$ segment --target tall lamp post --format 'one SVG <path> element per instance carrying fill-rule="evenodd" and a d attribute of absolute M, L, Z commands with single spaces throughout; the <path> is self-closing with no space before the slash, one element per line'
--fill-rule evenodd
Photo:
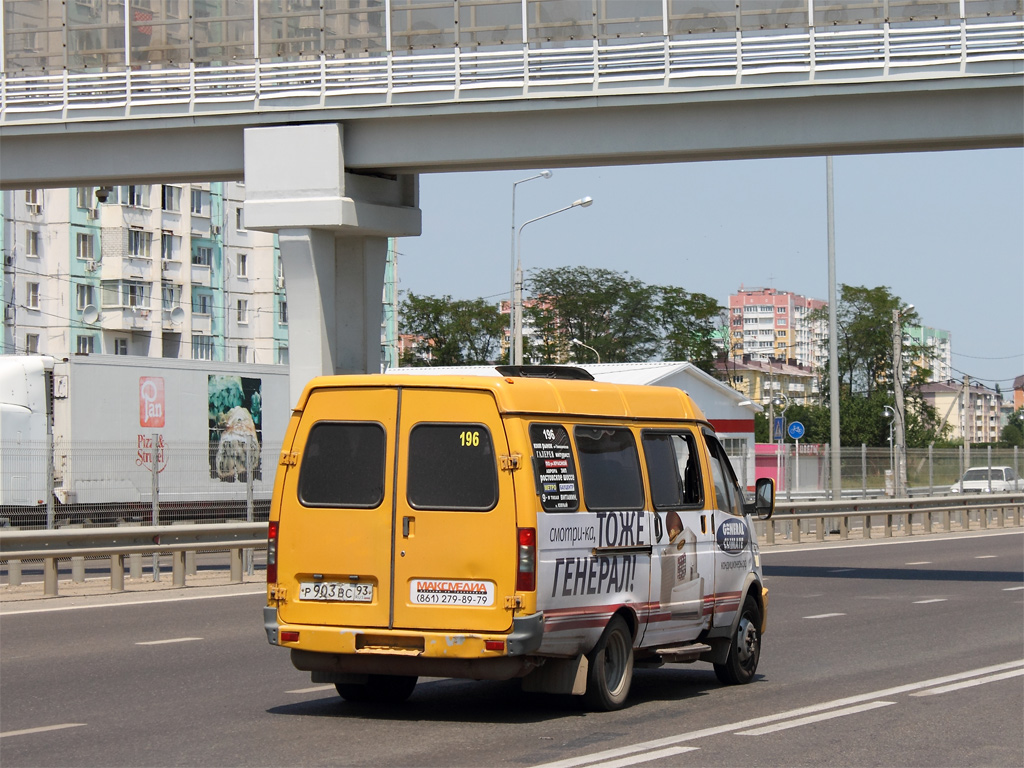
<path fill-rule="evenodd" d="M 514 307 L 515 295 L 516 256 L 515 196 L 516 188 L 519 184 L 540 178 L 550 179 L 553 172 L 545 169 L 534 175 L 513 183 L 512 196 L 511 250 L 510 257 L 510 287 L 509 308 L 510 312 L 509 327 L 509 361 L 512 362 L 512 345 L 515 323 L 515 311 Z"/>
<path fill-rule="evenodd" d="M 519 227 L 516 239 L 516 265 L 513 296 L 514 326 L 514 354 L 513 365 L 522 365 L 522 313 L 523 309 L 522 290 L 521 239 L 523 229 L 530 224 L 577 207 L 589 207 L 593 202 L 592 197 L 587 196 L 573 202 L 567 206 L 529 220 L 525 222 Z"/>
<path fill-rule="evenodd" d="M 902 343 L 903 335 L 901 315 L 914 309 L 914 305 L 910 304 L 903 308 L 893 310 L 893 351 L 895 412 L 894 417 L 894 423 L 895 427 L 893 449 L 895 459 L 894 476 L 894 497 L 901 498 L 904 494 L 906 483 L 905 423 L 902 352 Z"/>
<path fill-rule="evenodd" d="M 782 455 L 786 425 L 785 418 L 785 412 L 789 405 L 789 397 L 783 394 L 772 396 L 770 403 L 774 408 L 781 408 L 781 415 L 783 427 L 777 443 L 777 473 L 776 477 L 777 481 L 781 480 L 783 476 L 783 468 L 789 462 L 783 462 Z M 788 496 L 789 488 L 788 481 L 784 484 L 779 482 L 779 490 L 785 487 Z M 784 474 L 788 475 L 788 471 Z"/>

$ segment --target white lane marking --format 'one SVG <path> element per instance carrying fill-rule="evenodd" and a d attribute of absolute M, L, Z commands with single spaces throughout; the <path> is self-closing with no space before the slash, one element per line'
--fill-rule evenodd
<path fill-rule="evenodd" d="M 897 702 L 887 701 L 875 701 L 843 709 L 826 712 L 793 720 L 744 731 L 737 732 L 737 735 L 757 736 L 801 726 L 835 718 L 854 714 L 895 704 Z"/>
<path fill-rule="evenodd" d="M 1008 588 L 1004 588 L 1003 591 L 1015 591 L 1024 590 L 1024 585 L 1020 586 L 1017 586 Z"/>
<path fill-rule="evenodd" d="M 332 683 L 327 685 L 323 685 L 301 689 L 285 691 L 289 694 L 303 694 L 321 692 L 330 690 L 335 692 L 336 688 Z"/>
<path fill-rule="evenodd" d="M 936 695 L 997 681 L 1007 679 L 1014 677 L 1024 676 L 1024 669 L 1018 669 L 987 677 L 965 681 L 910 694 L 916 697 Z"/>
<path fill-rule="evenodd" d="M 699 751 L 698 747 L 672 747 L 663 749 L 604 762 L 591 764 L 590 768 L 623 768 L 627 766 L 674 756 L 693 751 Z"/>
<path fill-rule="evenodd" d="M 981 556 L 976 556 L 975 560 L 976 559 L 994 559 L 998 556 L 992 555 L 983 555 Z"/>
<path fill-rule="evenodd" d="M 710 737 L 813 714 L 827 710 L 845 707 L 968 679 L 1024 667 L 1024 659 L 927 680 L 849 697 L 738 722 L 675 735 L 627 746 L 535 766 L 534 768 L 573 768 L 628 754 L 653 750 L 703 738 Z"/>
<path fill-rule="evenodd" d="M 921 565 L 930 564 L 933 562 L 931 561 L 914 561 L 916 562 L 911 562 L 905 563 L 905 565 L 910 566 L 914 566 Z"/>
<path fill-rule="evenodd" d="M 943 598 L 935 598 L 933 599 L 929 599 L 914 601 L 914 604 L 924 604 L 945 602 L 949 599 Z"/>
<path fill-rule="evenodd" d="M 200 641 L 204 638 L 194 637 L 182 637 L 180 638 L 175 638 L 151 641 L 137 642 L 134 644 L 141 646 L 152 646 L 187 642 Z"/>
<path fill-rule="evenodd" d="M 852 572 L 858 569 L 852 568 L 842 568 L 840 569 L 833 569 L 826 572 L 831 573 L 839 573 Z"/>
<path fill-rule="evenodd" d="M 149 605 L 167 602 L 177 602 L 259 595 L 266 595 L 266 588 L 258 591 L 252 591 L 212 595 L 195 595 L 167 598 L 156 598 L 131 601 L 73 605 L 64 605 L 25 610 L 11 609 L 0 610 L 0 615 L 6 617 L 21 615 L 98 608 L 104 608 L 128 606 Z"/>
<path fill-rule="evenodd" d="M 802 617 L 805 619 L 816 619 L 838 617 L 845 616 L 845 613 L 827 613 L 823 614 Z"/>
<path fill-rule="evenodd" d="M 55 725 L 38 727 L 18 730 L 5 732 L 0 733 L 0 738 L 47 732 L 65 729 L 85 726 L 87 724 L 81 723 L 65 723 Z"/>

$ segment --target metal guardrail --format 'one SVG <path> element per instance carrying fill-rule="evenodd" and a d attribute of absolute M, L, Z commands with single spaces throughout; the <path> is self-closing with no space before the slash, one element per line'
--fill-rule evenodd
<path fill-rule="evenodd" d="M 186 553 L 200 551 L 230 551 L 230 579 L 233 584 L 242 582 L 242 550 L 265 547 L 267 542 L 267 523 L 227 523 L 223 524 L 100 528 L 67 528 L 52 530 L 12 530 L 0 532 L 0 561 L 19 564 L 24 560 L 43 560 L 44 594 L 51 597 L 58 594 L 57 559 L 110 556 L 111 591 L 124 591 L 124 559 L 126 555 L 159 554 L 171 553 L 172 557 L 172 585 L 185 586 Z"/>
<path fill-rule="evenodd" d="M 0 72 L 0 123 L 37 122 L 103 118 L 160 117 L 216 113 L 377 106 L 413 100 L 423 103 L 518 97 L 563 97 L 567 94 L 636 89 L 734 87 L 766 77 L 768 82 L 808 82 L 845 75 L 860 80 L 934 76 L 935 71 L 963 76 L 978 66 L 983 73 L 1016 73 L 1024 54 L 1024 22 L 1011 18 L 991 22 L 961 19 L 952 25 L 921 27 L 915 23 L 851 29 L 824 27 L 778 34 L 748 31 L 663 39 L 641 43 L 591 43 L 552 48 L 525 46 L 494 51 L 453 49 L 411 54 L 389 52 L 375 56 L 270 62 L 119 71 L 38 73 Z"/>
<path fill-rule="evenodd" d="M 953 532 L 953 515 L 957 513 L 960 532 L 970 530 L 973 516 L 977 517 L 979 529 L 988 529 L 990 521 L 995 527 L 1024 526 L 1024 493 L 1003 494 L 973 494 L 956 497 L 933 497 L 909 499 L 851 499 L 810 502 L 777 502 L 773 519 L 756 523 L 767 545 L 775 545 L 780 535 L 785 535 L 791 543 L 801 543 L 806 528 L 809 534 L 812 527 L 815 541 L 823 541 L 826 534 L 836 533 L 841 541 L 850 538 L 851 520 L 860 519 L 862 539 L 874 538 L 874 519 L 881 518 L 881 534 L 883 538 L 893 537 L 894 522 L 909 536 L 914 535 L 914 517 L 920 516 L 921 533 L 932 533 L 938 517 L 942 532 Z"/>
<path fill-rule="evenodd" d="M 42 560 L 44 564 L 44 596 L 58 595 L 57 559 L 110 556 L 111 591 L 124 591 L 124 556 L 171 553 L 172 557 L 172 585 L 185 587 L 186 553 L 229 550 L 231 559 L 230 579 L 233 584 L 242 582 L 242 550 L 266 547 L 267 523 L 227 523 L 222 524 L 102 528 L 68 528 L 53 530 L 0 530 L 0 562 L 7 562 L 10 570 L 25 560 Z M 850 539 L 851 519 L 862 520 L 861 536 L 865 539 L 873 538 L 873 518 L 882 518 L 881 533 L 883 538 L 893 537 L 894 521 L 907 536 L 914 535 L 914 516 L 920 516 L 922 534 L 934 532 L 936 515 L 942 532 L 953 532 L 953 514 L 958 515 L 959 531 L 972 530 L 972 516 L 977 518 L 978 529 L 1024 525 L 1024 493 L 973 495 L 965 498 L 889 499 L 863 499 L 822 502 L 778 502 L 773 519 L 755 522 L 759 539 L 767 546 L 779 544 L 782 537 L 790 543 L 801 543 L 805 532 L 820 541 L 834 533 L 842 540 Z"/>

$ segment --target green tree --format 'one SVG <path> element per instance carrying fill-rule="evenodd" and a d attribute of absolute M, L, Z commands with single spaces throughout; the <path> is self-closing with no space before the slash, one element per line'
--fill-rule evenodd
<path fill-rule="evenodd" d="M 418 339 L 411 352 L 406 353 L 401 361 L 403 366 L 487 364 L 496 362 L 501 353 L 501 342 L 507 322 L 497 308 L 482 299 L 456 300 L 447 295 L 441 297 L 423 296 L 408 293 L 401 303 L 400 333 L 413 335 Z"/>
<path fill-rule="evenodd" d="M 699 293 L 691 293 L 674 286 L 663 286 L 657 289 L 659 294 L 658 311 L 664 335 L 663 355 L 666 360 L 688 361 L 710 374 L 714 375 L 717 350 L 714 340 L 724 321 L 723 315 L 724 308 L 709 296 Z"/>
<path fill-rule="evenodd" d="M 629 275 L 600 268 L 576 267 L 531 270 L 529 284 L 535 302 L 525 310 L 537 332 L 538 342 L 531 351 L 538 358 L 546 363 L 564 362 L 569 356 L 576 357 L 579 348 L 570 345 L 573 338 L 597 350 L 602 362 L 648 361 L 658 352 L 661 342 L 656 290 Z M 589 353 L 584 349 L 579 356 Z"/>
<path fill-rule="evenodd" d="M 1001 441 L 1010 445 L 1024 447 L 1024 408 L 1018 408 L 1011 416 L 1006 426 L 1001 429 Z"/>

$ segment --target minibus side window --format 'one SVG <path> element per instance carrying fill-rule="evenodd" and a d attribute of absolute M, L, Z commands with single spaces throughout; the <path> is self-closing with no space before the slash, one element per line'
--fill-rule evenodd
<path fill-rule="evenodd" d="M 494 449 L 490 433 L 486 426 L 479 424 L 418 424 L 410 431 L 409 442 L 407 493 L 409 504 L 416 509 L 487 511 L 496 506 L 498 495 L 498 480 Z"/>
<path fill-rule="evenodd" d="M 579 491 L 575 465 L 568 433 L 564 426 L 557 424 L 538 424 L 530 424 L 529 431 L 533 456 L 534 474 L 537 493 L 540 499 L 542 509 L 546 512 L 577 512 L 579 507 Z"/>
<path fill-rule="evenodd" d="M 715 436 L 706 432 L 705 437 L 709 450 L 710 461 L 719 509 L 737 516 L 743 516 L 743 497 L 730 463 L 724 449 Z"/>
<path fill-rule="evenodd" d="M 642 439 L 653 504 L 656 509 L 678 509 L 702 504 L 702 485 L 699 464 L 699 458 L 693 434 L 687 433 L 668 433 L 644 432 Z"/>
<path fill-rule="evenodd" d="M 644 495 L 637 449 L 632 432 L 627 428 L 577 426 L 574 431 L 585 503 L 588 509 L 593 511 L 643 509 Z"/>
<path fill-rule="evenodd" d="M 372 508 L 378 506 L 384 498 L 385 430 L 381 424 L 370 422 L 318 422 L 310 430 L 299 471 L 298 490 L 299 501 L 305 506 L 324 507 Z"/>

